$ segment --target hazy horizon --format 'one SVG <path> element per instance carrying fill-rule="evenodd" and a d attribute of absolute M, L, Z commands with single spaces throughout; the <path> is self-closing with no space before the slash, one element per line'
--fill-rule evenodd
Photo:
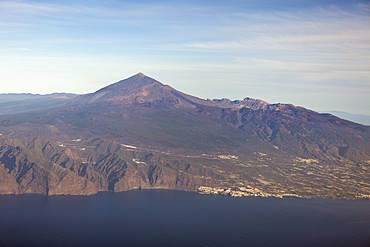
<path fill-rule="evenodd" d="M 219 98 L 242 99 L 246 97 L 261 99 L 271 103 L 290 103 L 318 111 L 340 111 L 356 114 L 370 115 L 370 18 L 370 3 L 366 1 L 225 1 L 189 1 L 185 2 L 159 1 L 76 1 L 0 1 L 0 66 L 1 93 L 45 93 L 62 92 L 83 94 L 95 91 L 102 87 L 141 72 L 180 91 L 203 98 Z"/>

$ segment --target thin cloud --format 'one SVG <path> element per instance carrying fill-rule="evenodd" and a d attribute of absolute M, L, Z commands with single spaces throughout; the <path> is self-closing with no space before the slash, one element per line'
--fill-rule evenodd
<path fill-rule="evenodd" d="M 199 41 L 182 44 L 187 48 L 199 48 L 211 50 L 218 52 L 221 50 L 232 51 L 232 49 L 245 49 L 278 50 L 283 49 L 292 50 L 296 50 L 304 48 L 311 51 L 315 49 L 320 48 L 327 51 L 328 48 L 348 50 L 350 48 L 359 48 L 368 49 L 370 42 L 370 25 L 364 25 L 364 23 L 370 23 L 370 16 L 358 16 L 352 13 L 342 11 L 336 12 L 332 10 L 326 10 L 321 9 L 313 11 L 315 13 L 281 13 L 257 14 L 244 16 L 225 26 L 217 27 L 214 30 L 216 40 L 210 41 Z"/>
<path fill-rule="evenodd" d="M 175 6 L 160 4 L 123 4 L 118 7 L 119 8 L 99 6 L 89 6 L 78 4 L 72 5 L 74 6 L 59 4 L 37 3 L 12 2 L 8 1 L 0 2 L 0 9 L 2 9 L 3 14 L 3 18 L 7 16 L 26 15 L 38 17 L 48 17 L 65 19 L 74 18 L 79 18 L 83 19 L 87 17 L 86 21 L 97 20 L 101 20 L 98 18 L 103 18 L 102 20 L 115 22 L 126 19 L 136 19 L 148 20 L 161 17 L 161 18 L 176 17 L 179 12 Z"/>
<path fill-rule="evenodd" d="M 351 92 L 369 92 L 370 68 L 370 4 L 358 4 L 338 2 L 338 6 L 317 2 L 303 5 L 297 3 L 291 8 L 263 8 L 258 4 L 246 4 L 218 1 L 211 4 L 149 2 L 151 3 L 129 3 L 120 1 L 96 2 L 77 1 L 70 3 L 23 1 L 0 1 L 0 17 L 1 67 L 0 80 L 15 82 L 8 85 L 9 89 L 17 83 L 40 85 L 40 81 L 58 80 L 62 86 L 68 85 L 72 88 L 81 87 L 79 92 L 83 93 L 85 89 L 95 90 L 107 82 L 99 78 L 122 78 L 123 74 L 129 76 L 131 72 L 143 71 L 159 78 L 175 78 L 175 82 L 163 80 L 171 84 L 180 80 L 196 89 L 200 83 L 204 83 L 203 88 L 209 88 L 208 83 L 218 82 L 221 88 L 226 80 L 231 83 L 229 89 L 231 97 L 249 96 L 251 91 L 232 91 L 233 86 L 244 85 L 245 90 L 252 88 L 258 90 L 252 94 L 262 93 L 256 97 L 271 101 L 268 97 L 276 97 L 276 90 L 280 90 L 282 98 L 291 97 L 296 93 L 309 94 L 326 87 L 343 92 L 352 87 Z M 304 97 L 299 97 L 297 102 L 302 105 Z M 360 97 L 351 96 L 354 102 L 359 101 Z M 97 85 L 89 89 L 91 80 Z M 46 90 L 41 85 L 39 90 Z M 177 79 L 182 76 L 188 79 Z M 184 90 L 191 94 L 192 90 Z M 305 88 L 304 92 L 298 89 Z M 37 90 L 35 86 L 31 90 Z"/>

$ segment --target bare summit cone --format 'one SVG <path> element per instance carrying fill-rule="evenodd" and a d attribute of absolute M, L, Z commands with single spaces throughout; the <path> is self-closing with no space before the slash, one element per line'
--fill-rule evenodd
<path fill-rule="evenodd" d="M 131 77 L 117 82 L 100 89 L 93 93 L 79 96 L 74 100 L 73 104 L 81 104 L 101 102 L 102 101 L 110 103 L 123 104 L 142 104 L 147 103 L 152 104 L 162 104 L 180 107 L 187 107 L 194 108 L 193 103 L 184 97 L 185 94 L 179 92 L 171 87 L 141 73 L 138 73 Z"/>
<path fill-rule="evenodd" d="M 144 98 L 149 96 L 150 92 L 156 91 L 160 88 L 166 87 L 163 84 L 147 76 L 145 76 L 142 72 L 128 78 L 109 85 L 96 91 L 97 92 L 82 95 L 76 98 L 73 103 L 76 104 L 80 104 L 96 102 L 105 101 L 114 101 L 130 103 L 135 102 L 141 102 L 145 101 Z"/>
<path fill-rule="evenodd" d="M 140 72 L 126 79 L 117 82 L 100 89 L 93 93 L 82 95 L 75 99 L 72 104 L 81 104 L 101 102 L 103 101 L 108 103 L 119 104 L 149 104 L 171 106 L 189 108 L 195 108 L 197 104 L 209 104 L 209 102 L 186 94 L 181 92 L 152 78 L 147 76 Z"/>

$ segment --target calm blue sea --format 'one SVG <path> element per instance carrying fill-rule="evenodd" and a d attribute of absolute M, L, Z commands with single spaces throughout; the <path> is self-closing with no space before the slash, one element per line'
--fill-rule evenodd
<path fill-rule="evenodd" d="M 36 195 L 0 196 L 0 246 L 336 246 L 370 246 L 370 200 L 343 200 L 286 198 L 282 199 L 253 197 L 235 198 L 217 195 L 203 195 L 189 192 L 160 190 L 136 190 L 122 193 L 101 193 L 91 196 L 54 196 L 48 197 Z"/>

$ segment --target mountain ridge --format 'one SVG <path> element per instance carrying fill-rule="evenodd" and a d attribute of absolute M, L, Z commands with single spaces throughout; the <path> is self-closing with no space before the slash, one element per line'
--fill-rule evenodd
<path fill-rule="evenodd" d="M 83 104 L 103 101 L 120 102 L 126 104 L 139 103 L 137 104 L 148 103 L 168 103 L 174 106 L 189 108 L 194 108 L 197 104 L 212 107 L 229 108 L 236 108 L 247 107 L 257 109 L 265 107 L 268 103 L 264 101 L 252 99 L 247 97 L 243 100 L 239 100 L 231 101 L 227 99 L 215 100 L 206 100 L 189 95 L 179 91 L 152 78 L 147 76 L 140 72 L 128 78 L 109 85 L 89 94 L 80 95 L 73 100 L 70 104 Z"/>
<path fill-rule="evenodd" d="M 183 93 L 142 74 L 137 74 L 131 77 L 109 85 L 90 94 L 79 96 L 62 106 L 25 113 L 0 116 L 0 133 L 3 140 L 0 144 L 0 172 L 0 188 L 6 188 L 7 181 L 17 187 L 9 191 L 20 193 L 63 194 L 87 194 L 96 191 L 120 191 L 142 188 L 176 189 L 194 191 L 207 186 L 225 194 L 246 193 L 243 188 L 248 188 L 249 194 L 272 196 L 292 195 L 302 197 L 357 198 L 370 196 L 370 127 L 344 120 L 329 114 L 321 114 L 292 104 L 270 104 L 264 101 L 249 98 L 233 101 L 227 99 L 205 100 Z M 32 186 L 28 188 L 30 174 L 38 174 Z M 78 182 L 68 186 L 67 180 L 73 178 Z M 20 162 L 31 155 L 33 162 Z M 69 174 L 64 183 L 62 174 Z M 53 185 L 59 188 L 57 193 Z M 25 173 L 20 175 L 15 170 Z"/>

